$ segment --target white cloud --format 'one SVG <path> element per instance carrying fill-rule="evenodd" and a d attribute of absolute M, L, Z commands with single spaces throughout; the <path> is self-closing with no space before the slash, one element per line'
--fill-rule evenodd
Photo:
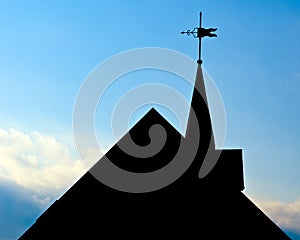
<path fill-rule="evenodd" d="M 45 197 L 37 196 L 38 195 L 33 195 L 32 197 L 34 201 L 38 206 L 42 208 L 46 206 L 49 206 L 51 202 L 51 200 L 49 196 Z"/>
<path fill-rule="evenodd" d="M 268 200 L 254 200 L 255 203 L 279 226 L 284 229 L 287 229 L 292 230 L 298 233 L 300 233 L 300 198 L 292 202 L 284 202 Z"/>
<path fill-rule="evenodd" d="M 39 198 L 39 196 L 45 196 L 45 194 L 60 193 L 68 187 L 70 186 L 86 171 L 80 160 L 75 158 L 70 152 L 69 148 L 60 143 L 54 138 L 40 133 L 36 131 L 27 134 L 13 129 L 8 130 L 0 129 L 0 181 L 3 182 L 9 181 L 22 186 L 27 189 L 31 190 L 36 193 L 35 200 L 44 203 L 48 201 L 47 197 Z"/>

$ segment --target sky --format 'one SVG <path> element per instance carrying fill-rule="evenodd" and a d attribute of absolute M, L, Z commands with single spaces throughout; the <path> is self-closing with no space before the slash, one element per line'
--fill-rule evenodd
<path fill-rule="evenodd" d="M 203 27 L 218 27 L 218 38 L 203 40 L 203 67 L 212 78 L 222 97 L 225 108 L 227 128 L 224 148 L 243 148 L 243 155 L 245 187 L 244 193 L 252 200 L 275 222 L 294 239 L 300 239 L 300 160 L 298 152 L 300 145 L 300 2 L 295 0 L 240 1 L 236 0 L 170 1 L 121 0 L 103 1 L 0 1 L 0 239 L 16 239 L 58 198 L 84 173 L 85 169 L 76 151 L 73 137 L 72 120 L 75 100 L 81 85 L 91 71 L 103 61 L 121 52 L 136 48 L 151 47 L 169 48 L 197 60 L 197 40 L 181 35 L 181 31 L 197 27 L 199 19 L 199 10 L 203 12 Z M 147 71 L 144 76 L 140 75 L 141 82 L 147 75 Z"/>

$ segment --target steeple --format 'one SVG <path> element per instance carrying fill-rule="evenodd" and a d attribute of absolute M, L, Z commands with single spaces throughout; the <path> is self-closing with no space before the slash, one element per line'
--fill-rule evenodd
<path fill-rule="evenodd" d="M 197 62 L 198 64 L 197 70 L 195 78 L 195 82 L 192 99 L 191 106 L 192 111 L 190 113 L 187 132 L 189 130 L 189 126 L 194 125 L 193 121 L 195 121 L 191 115 L 195 113 L 197 118 L 196 121 L 200 127 L 201 135 L 199 147 L 198 152 L 198 157 L 196 157 L 194 165 L 196 165 L 195 170 L 199 172 L 199 177 L 205 177 L 212 169 L 215 165 L 221 153 L 215 150 L 215 141 L 208 101 L 203 74 L 202 67 L 203 62 L 201 58 L 202 38 L 207 37 L 218 37 L 214 32 L 218 29 L 216 28 L 209 28 L 207 29 L 202 27 L 202 12 L 200 12 L 200 16 L 199 27 L 196 27 L 192 30 L 182 31 L 181 34 L 191 35 L 199 40 L 199 54 Z"/>

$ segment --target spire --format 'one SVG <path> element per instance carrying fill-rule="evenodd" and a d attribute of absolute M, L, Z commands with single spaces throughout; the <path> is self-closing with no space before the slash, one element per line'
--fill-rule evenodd
<path fill-rule="evenodd" d="M 199 40 L 199 58 L 197 61 L 197 63 L 201 65 L 203 61 L 201 59 L 201 50 L 202 38 L 205 37 L 217 37 L 217 36 L 214 32 L 218 29 L 216 28 L 211 28 L 205 29 L 207 28 L 202 28 L 202 12 L 200 12 L 200 20 L 199 27 L 194 27 L 194 29 L 192 30 L 182 31 L 181 34 L 184 34 L 191 35 L 195 38 L 198 38 Z"/>

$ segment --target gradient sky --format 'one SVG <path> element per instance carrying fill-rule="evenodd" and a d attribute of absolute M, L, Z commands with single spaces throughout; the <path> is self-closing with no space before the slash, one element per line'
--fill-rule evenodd
<path fill-rule="evenodd" d="M 244 193 L 248 196 L 281 227 L 296 239 L 300 232 L 300 159 L 298 151 L 300 146 L 300 2 L 296 0 L 263 0 L 245 1 L 231 0 L 217 1 L 213 0 L 193 1 L 148 1 L 142 0 L 130 1 L 6 1 L 0 0 L 0 183 L 0 239 L 15 239 L 27 229 L 44 210 L 82 175 L 83 171 L 75 152 L 72 134 L 72 115 L 75 98 L 81 84 L 91 70 L 101 62 L 118 53 L 135 48 L 148 47 L 160 47 L 174 49 L 197 60 L 197 40 L 180 35 L 181 30 L 191 29 L 198 25 L 199 11 L 203 11 L 203 27 L 218 27 L 218 38 L 203 41 L 203 66 L 215 82 L 222 96 L 226 111 L 227 127 L 226 148 L 244 148 L 244 175 L 246 187 Z"/>

